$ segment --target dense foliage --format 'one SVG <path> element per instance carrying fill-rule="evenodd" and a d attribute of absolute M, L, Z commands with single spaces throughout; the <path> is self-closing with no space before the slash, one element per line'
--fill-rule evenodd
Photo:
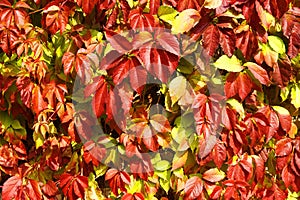
<path fill-rule="evenodd" d="M 300 105 L 300 2 L 290 0 L 54 0 L 0 0 L 0 181 L 3 200 L 20 199 L 119 199 L 124 200 L 163 199 L 296 199 L 300 198 L 300 122 L 298 118 Z"/>

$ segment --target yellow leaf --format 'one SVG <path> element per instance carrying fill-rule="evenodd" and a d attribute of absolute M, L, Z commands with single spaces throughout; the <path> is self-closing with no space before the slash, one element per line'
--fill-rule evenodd
<path fill-rule="evenodd" d="M 198 11 L 194 9 L 187 9 L 183 11 L 174 19 L 172 26 L 172 33 L 176 34 L 181 33 L 187 32 L 191 29 L 197 24 L 200 19 L 200 15 Z"/>

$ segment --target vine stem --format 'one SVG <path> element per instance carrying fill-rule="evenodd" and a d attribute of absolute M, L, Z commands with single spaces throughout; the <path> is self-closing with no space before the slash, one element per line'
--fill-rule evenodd
<path fill-rule="evenodd" d="M 43 8 L 36 10 L 28 13 L 29 15 L 37 13 L 44 10 L 43 9 Z"/>

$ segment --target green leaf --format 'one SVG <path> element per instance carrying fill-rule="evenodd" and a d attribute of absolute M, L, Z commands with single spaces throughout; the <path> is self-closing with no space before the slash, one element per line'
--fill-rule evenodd
<path fill-rule="evenodd" d="M 155 169 L 159 171 L 163 171 L 167 170 L 171 168 L 171 163 L 169 161 L 165 160 L 160 160 L 162 161 L 157 162 L 154 166 Z"/>
<path fill-rule="evenodd" d="M 286 100 L 287 100 L 288 97 L 290 93 L 290 88 L 291 90 L 292 85 L 288 85 L 287 87 L 281 89 L 280 94 L 280 96 L 282 100 L 282 102 Z"/>
<path fill-rule="evenodd" d="M 164 171 L 155 171 L 155 174 L 162 179 L 167 180 L 169 180 L 171 175 L 171 171 L 170 170 L 166 170 Z"/>
<path fill-rule="evenodd" d="M 94 170 L 96 175 L 96 179 L 97 178 L 104 175 L 106 172 L 108 168 L 108 166 L 106 165 L 100 164 L 100 165 L 96 167 L 97 166 L 94 166 Z"/>
<path fill-rule="evenodd" d="M 241 61 L 234 55 L 230 58 L 226 55 L 222 55 L 214 64 L 215 67 L 219 69 L 227 70 L 229 72 L 239 72 L 243 70 L 243 66 L 241 65 Z"/>
<path fill-rule="evenodd" d="M 268 42 L 271 48 L 276 52 L 280 54 L 282 54 L 286 52 L 285 44 L 284 43 L 282 39 L 276 36 L 268 36 Z"/>
<path fill-rule="evenodd" d="M 3 125 L 5 130 L 7 128 L 12 124 L 12 120 L 11 117 L 6 113 L 8 112 L 0 112 L 0 116 L 2 127 Z"/>
<path fill-rule="evenodd" d="M 170 188 L 170 181 L 169 180 L 159 179 L 160 186 L 163 188 L 166 193 L 168 193 L 168 192 Z"/>
<path fill-rule="evenodd" d="M 178 11 L 176 11 L 173 7 L 169 6 L 163 6 L 165 5 L 161 6 L 160 6 L 158 10 L 158 17 L 162 20 L 170 24 L 172 24 L 175 19 L 175 18 L 178 13 Z"/>
<path fill-rule="evenodd" d="M 11 126 L 15 129 L 23 129 L 23 128 L 18 120 L 13 120 L 11 124 Z"/>
<path fill-rule="evenodd" d="M 297 109 L 300 108 L 300 84 L 298 83 L 294 85 L 291 89 L 291 102 Z"/>
<path fill-rule="evenodd" d="M 40 132 L 34 132 L 33 135 L 33 139 L 35 143 L 36 149 L 37 149 L 42 146 L 43 146 L 45 138 L 44 137 Z"/>

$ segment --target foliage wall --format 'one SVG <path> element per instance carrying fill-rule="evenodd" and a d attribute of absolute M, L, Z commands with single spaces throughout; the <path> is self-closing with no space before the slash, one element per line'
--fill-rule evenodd
<path fill-rule="evenodd" d="M 120 199 L 124 200 L 163 199 L 298 199 L 300 195 L 300 137 L 298 131 L 300 127 L 299 117 L 300 99 L 300 2 L 290 0 L 54 0 L 0 0 L 0 181 L 3 200 L 20 199 Z"/>

